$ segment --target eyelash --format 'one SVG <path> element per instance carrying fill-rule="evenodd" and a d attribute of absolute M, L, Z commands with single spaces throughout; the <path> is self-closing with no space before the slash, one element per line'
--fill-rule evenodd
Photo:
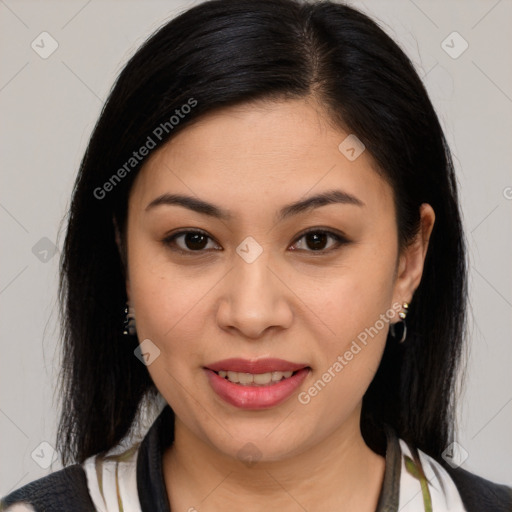
<path fill-rule="evenodd" d="M 318 228 L 311 228 L 302 233 L 295 240 L 294 245 L 309 234 L 322 234 L 327 235 L 335 240 L 335 246 L 328 249 L 314 250 L 294 249 L 294 251 L 303 251 L 317 255 L 323 255 L 334 251 L 349 243 L 348 239 L 342 235 L 326 229 Z M 208 239 L 213 240 L 206 232 L 199 230 L 182 230 L 167 237 L 162 240 L 163 244 L 172 250 L 181 254 L 189 256 L 200 256 L 209 251 L 203 249 L 195 251 L 191 250 L 185 250 L 178 247 L 173 247 L 172 245 L 178 237 L 189 234 L 197 234 L 206 236 Z"/>

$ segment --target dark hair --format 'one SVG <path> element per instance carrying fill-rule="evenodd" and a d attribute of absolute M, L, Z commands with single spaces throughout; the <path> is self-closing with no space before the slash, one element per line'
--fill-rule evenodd
<path fill-rule="evenodd" d="M 380 367 L 364 397 L 361 424 L 363 436 L 371 448 L 383 454 L 383 424 L 390 424 L 402 438 L 437 459 L 453 437 L 455 414 L 453 397 L 465 334 L 467 287 L 465 246 L 452 161 L 441 126 L 424 87 L 410 61 L 396 43 L 367 16 L 348 6 L 330 2 L 308 3 L 292 0 L 214 0 L 195 6 L 163 26 L 147 40 L 125 66 L 113 88 L 93 132 L 75 184 L 62 257 L 59 293 L 63 323 L 62 411 L 57 439 L 63 463 L 82 460 L 117 444 L 131 428 L 144 397 L 156 396 L 156 389 L 145 366 L 133 354 L 138 339 L 122 336 L 126 298 L 125 280 L 127 203 L 132 182 L 147 158 L 133 152 L 152 143 L 153 151 L 209 111 L 250 101 L 314 97 L 333 122 L 360 138 L 393 188 L 400 248 L 405 247 L 419 230 L 419 205 L 429 203 L 435 211 L 436 219 L 425 262 L 423 278 L 415 294 L 407 317 L 408 335 L 402 346 L 389 336 Z M 123 251 L 116 248 L 113 218 L 119 227 Z"/>

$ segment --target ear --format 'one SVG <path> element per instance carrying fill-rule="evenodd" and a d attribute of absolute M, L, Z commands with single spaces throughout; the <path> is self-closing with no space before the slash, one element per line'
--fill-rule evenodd
<path fill-rule="evenodd" d="M 125 256 L 121 239 L 121 235 L 119 227 L 115 217 L 113 215 L 112 220 L 114 228 L 115 239 L 118 250 L 122 264 L 125 277 L 126 289 L 128 299 L 130 299 L 131 294 L 130 287 L 130 283 L 129 279 L 127 262 Z"/>
<path fill-rule="evenodd" d="M 393 298 L 393 304 L 406 302 L 410 303 L 416 290 L 420 283 L 423 272 L 424 264 L 430 238 L 435 220 L 435 214 L 433 209 L 428 203 L 423 203 L 420 207 L 420 229 L 414 240 L 403 251 L 399 258 L 397 273 L 394 289 Z"/>

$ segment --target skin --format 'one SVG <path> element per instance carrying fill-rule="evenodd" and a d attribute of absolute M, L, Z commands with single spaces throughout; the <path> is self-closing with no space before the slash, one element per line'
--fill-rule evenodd
<path fill-rule="evenodd" d="M 384 476 L 384 459 L 365 444 L 359 426 L 362 398 L 378 367 L 385 345 L 389 321 L 308 404 L 299 403 L 296 393 L 279 406 L 257 411 L 239 409 L 223 401 L 212 389 L 202 367 L 222 359 L 236 357 L 251 359 L 274 357 L 308 364 L 312 370 L 298 391 L 307 391 L 350 346 L 353 340 L 395 304 L 411 303 L 420 279 L 435 215 L 429 204 L 421 205 L 421 229 L 413 243 L 399 255 L 392 187 L 375 171 L 375 164 L 367 151 L 351 162 L 337 149 L 348 133 L 333 125 L 313 99 L 248 104 L 212 112 L 181 132 L 151 156 L 135 180 L 129 200 L 127 235 L 128 274 L 127 293 L 135 310 L 138 338 L 152 340 L 161 353 L 148 367 L 152 380 L 176 413 L 175 442 L 163 455 L 164 477 L 172 510 L 221 511 L 229 504 L 233 510 L 321 511 L 338 509 L 374 512 Z M 274 215 L 282 206 L 334 188 L 355 195 L 365 205 L 329 204 L 276 222 Z M 163 205 L 146 210 L 148 203 L 165 192 L 191 195 L 229 210 L 233 218 L 223 221 L 176 205 Z M 344 233 L 349 242 L 339 245 L 330 237 L 325 240 L 323 254 L 314 251 L 315 244 L 300 235 L 311 226 Z M 165 237 L 186 228 L 203 230 L 208 236 L 200 254 L 183 236 L 166 246 Z M 255 239 L 264 252 L 249 264 L 235 250 L 248 235 Z M 251 465 L 239 459 L 247 442 L 256 446 L 259 460 Z M 390 322 L 400 321 L 395 313 Z"/>

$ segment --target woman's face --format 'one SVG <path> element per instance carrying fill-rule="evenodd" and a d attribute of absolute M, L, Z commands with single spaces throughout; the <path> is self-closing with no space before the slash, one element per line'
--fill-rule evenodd
<path fill-rule="evenodd" d="M 391 320 L 396 323 L 402 302 L 410 300 L 421 276 L 425 247 L 421 243 L 399 258 L 395 212 L 391 187 L 375 171 L 371 156 L 342 131 L 331 126 L 317 107 L 303 100 L 288 101 L 229 108 L 206 116 L 183 131 L 152 155 L 134 182 L 129 202 L 128 227 L 128 294 L 135 310 L 138 337 L 147 355 L 151 377 L 176 414 L 178 426 L 216 451 L 231 457 L 250 457 L 253 450 L 262 461 L 285 458 L 359 430 L 360 402 L 379 365 Z M 335 199 L 328 203 L 317 199 L 304 207 L 289 207 L 328 192 Z M 189 206 L 165 200 L 165 194 L 190 197 Z M 200 201 L 213 206 L 196 208 Z"/>

